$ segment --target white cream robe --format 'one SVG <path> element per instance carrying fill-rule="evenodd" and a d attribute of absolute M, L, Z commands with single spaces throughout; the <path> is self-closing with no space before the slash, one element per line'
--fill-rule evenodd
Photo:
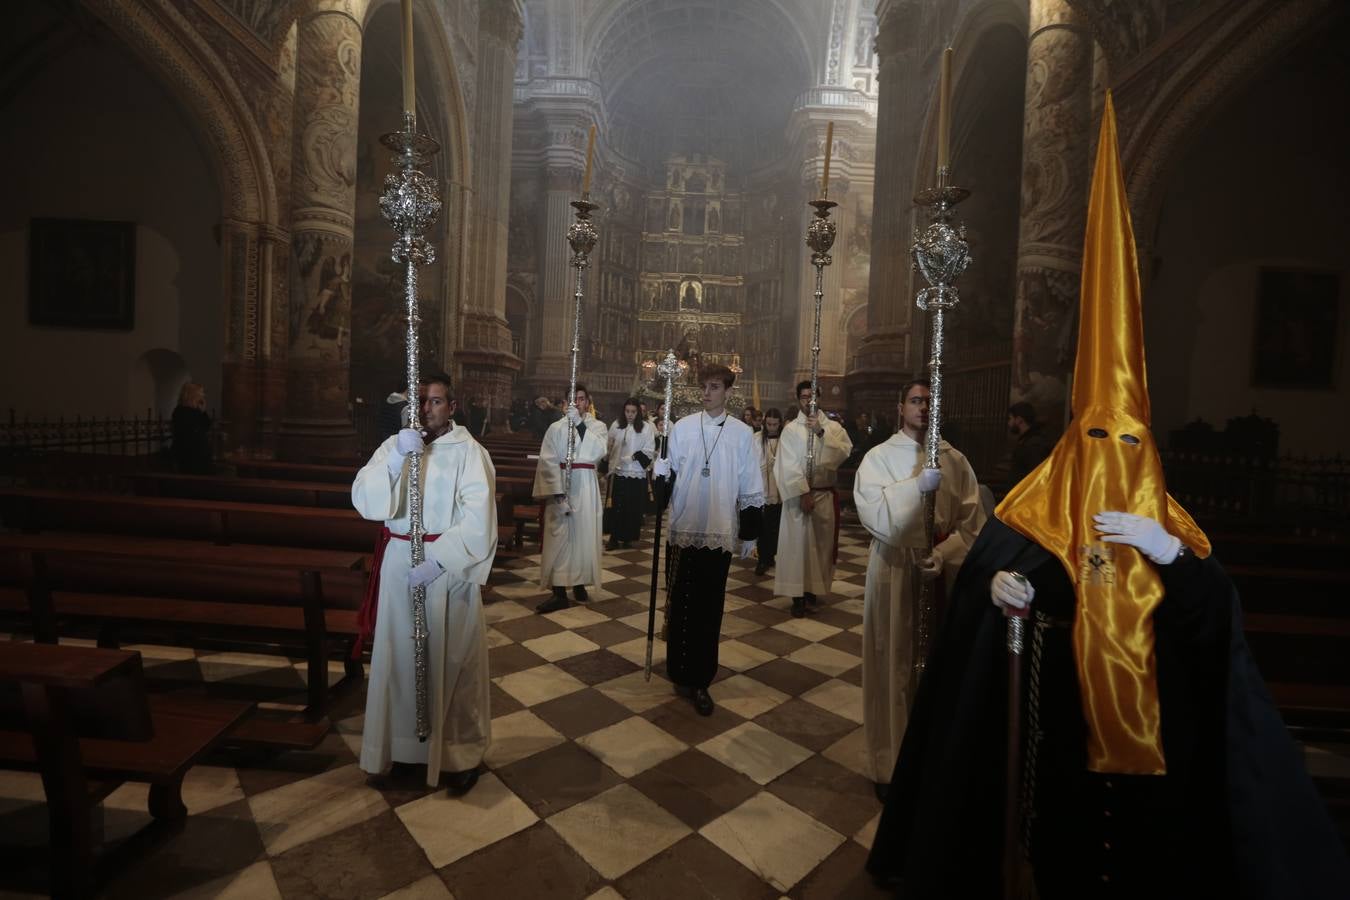
<path fill-rule="evenodd" d="M 923 510 L 917 479 L 925 460 L 925 448 L 900 431 L 865 454 L 854 479 L 853 497 L 861 523 L 872 535 L 864 600 L 863 669 L 864 731 L 874 781 L 889 783 L 907 723 L 913 697 L 914 617 L 919 578 L 915 563 L 926 556 Z M 948 588 L 985 521 L 974 472 L 965 457 L 943 440 L 938 447 L 942 477 L 935 508 L 936 531 L 948 535 L 938 546 L 944 561 L 944 577 Z"/>
<path fill-rule="evenodd" d="M 385 773 L 393 762 L 427 764 L 427 783 L 435 787 L 442 771 L 464 771 L 480 764 L 490 741 L 489 674 L 485 624 L 480 588 L 488 579 L 497 547 L 495 470 L 488 455 L 464 427 L 457 426 L 428 446 L 421 457 L 424 533 L 441 535 L 424 546 L 427 559 L 439 562 L 446 571 L 427 585 L 428 681 L 431 735 L 424 743 L 416 735 L 416 701 L 412 638 L 413 616 L 408 577 L 411 566 L 411 543 L 397 538 L 389 542 L 383 559 L 359 767 L 370 773 Z M 381 520 L 395 534 L 408 534 L 407 481 L 408 459 L 397 475 L 390 475 L 385 461 L 397 443 L 394 435 L 381 445 L 355 479 L 352 491 L 354 508 L 366 519 Z"/>
<path fill-rule="evenodd" d="M 553 497 L 564 492 L 564 471 L 560 465 L 566 460 L 570 424 L 565 417 L 554 422 L 547 431 L 541 445 L 532 495 L 545 503 L 539 583 L 542 587 L 598 586 L 601 582 L 602 508 L 595 466 L 608 455 L 607 432 L 604 425 L 589 413 L 584 417 L 585 435 L 577 441 L 574 462 L 590 464 L 593 468 L 573 469 L 569 497 L 572 513 L 567 515 Z"/>
<path fill-rule="evenodd" d="M 835 521 L 834 498 L 828 489 L 836 485 L 838 468 L 852 452 L 852 443 L 844 428 L 820 412 L 825 434 L 815 440 L 815 463 L 811 487 L 815 502 L 813 513 L 803 513 L 800 499 L 808 490 L 806 478 L 807 431 L 804 413 L 784 425 L 780 437 L 773 473 L 782 508 L 775 568 L 774 595 L 796 598 L 810 592 L 820 598 L 830 592 L 833 578 Z"/>

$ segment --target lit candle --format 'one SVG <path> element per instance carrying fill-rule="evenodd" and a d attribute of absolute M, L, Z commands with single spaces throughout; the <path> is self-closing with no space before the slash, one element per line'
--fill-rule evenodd
<path fill-rule="evenodd" d="M 412 0 L 401 0 L 403 21 L 402 27 L 403 99 L 403 106 L 405 113 L 415 113 L 415 95 Z"/>
<path fill-rule="evenodd" d="M 944 50 L 941 60 L 939 91 L 938 132 L 938 170 L 948 168 L 950 163 L 950 100 L 952 48 L 948 47 Z"/>
<path fill-rule="evenodd" d="M 828 192 L 829 177 L 833 142 L 833 123 L 832 121 L 827 124 L 827 129 L 825 141 L 825 152 L 821 188 L 821 199 L 827 198 Z"/>
<path fill-rule="evenodd" d="M 585 167 L 582 188 L 582 194 L 583 200 L 589 196 L 593 162 L 593 156 L 596 134 L 596 127 L 593 123 L 589 129 L 588 143 L 587 147 Z"/>

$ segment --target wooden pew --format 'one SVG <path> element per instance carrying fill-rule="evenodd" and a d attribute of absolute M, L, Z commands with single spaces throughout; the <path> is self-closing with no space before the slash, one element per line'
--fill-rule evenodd
<path fill-rule="evenodd" d="M 281 480 L 321 482 L 346 485 L 349 489 L 360 467 L 340 465 L 293 463 L 270 460 L 231 460 L 239 476 L 244 477 Z"/>
<path fill-rule="evenodd" d="M 7 527 L 29 531 L 75 531 L 177 537 L 221 543 L 246 543 L 368 552 L 374 545 L 380 525 L 361 518 L 354 510 L 263 504 L 12 488 L 0 490 L 0 513 Z"/>
<path fill-rule="evenodd" d="M 180 540 L 53 532 L 34 535 L 0 534 L 0 612 L 27 620 L 39 642 L 56 643 L 62 621 L 91 623 L 97 627 L 100 646 L 117 647 L 124 632 L 165 636 L 173 644 L 197 644 L 203 638 L 298 648 L 306 660 L 307 704 L 301 719 L 288 722 L 253 718 L 235 735 L 236 739 L 283 746 L 313 747 L 327 729 L 325 714 L 332 694 L 360 681 L 364 672 L 348 651 L 358 630 L 357 614 L 366 586 L 365 556 L 357 553 L 245 545 L 216 545 Z M 327 660 L 340 651 L 346 671 L 343 680 L 329 689 Z"/>
<path fill-rule="evenodd" d="M 157 820 L 180 821 L 188 814 L 180 793 L 185 773 L 249 712 L 252 703 L 146 694 L 140 654 L 117 650 L 8 642 L 0 657 L 0 703 L 0 766 L 40 771 L 49 813 L 51 892 L 57 896 L 92 897 L 95 886 L 95 849 L 91 807 L 126 781 L 149 783 L 149 813 Z"/>
<path fill-rule="evenodd" d="M 129 477 L 135 495 L 142 496 L 214 500 L 345 509 L 352 509 L 351 485 L 317 481 L 293 481 L 274 479 L 192 475 L 165 473 L 143 473 Z"/>

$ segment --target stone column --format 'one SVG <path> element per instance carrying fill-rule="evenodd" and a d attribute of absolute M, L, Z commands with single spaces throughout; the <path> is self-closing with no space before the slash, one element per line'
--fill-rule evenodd
<path fill-rule="evenodd" d="M 289 457 L 349 459 L 355 448 L 355 433 L 349 409 L 351 299 L 358 109 L 362 37 L 359 21 L 327 0 L 316 0 L 299 21 L 294 116 L 289 340 L 286 412 L 280 430 L 280 452 Z"/>
<path fill-rule="evenodd" d="M 915 167 L 928 101 L 937 80 L 937 51 L 920 51 L 918 35 L 925 34 L 923 6 L 916 0 L 883 0 L 878 9 L 879 26 L 877 41 L 879 79 L 874 199 L 872 211 L 872 236 L 868 282 L 868 332 L 845 378 L 851 408 L 892 410 L 899 384 L 925 365 L 918 355 L 923 345 L 923 318 L 915 314 L 910 255 L 914 222 Z"/>
<path fill-rule="evenodd" d="M 275 455 L 275 433 L 284 398 L 286 374 L 283 359 L 275 354 L 274 317 L 279 305 L 284 307 L 288 234 L 274 227 L 226 219 L 221 225 L 222 277 L 226 299 L 225 352 L 221 405 L 227 453 L 266 458 Z"/>
<path fill-rule="evenodd" d="M 456 353 L 464 405 L 475 395 L 488 404 L 495 422 L 504 417 L 509 408 L 514 377 L 523 364 L 511 351 L 511 334 L 505 315 L 513 114 L 513 83 L 518 45 L 524 29 L 514 4 L 491 0 L 480 0 L 479 30 L 476 83 L 478 97 L 475 110 L 472 216 L 468 226 L 467 277 L 461 331 Z"/>
<path fill-rule="evenodd" d="M 575 220 L 575 211 L 569 204 L 579 198 L 590 115 L 577 110 L 561 117 L 553 115 L 544 117 L 544 132 L 554 142 L 544 150 L 544 182 L 536 245 L 540 248 L 534 328 L 540 330 L 539 353 L 526 380 L 532 395 L 544 394 L 555 398 L 566 393 L 570 373 L 573 330 L 573 296 L 575 288 L 575 270 L 570 267 L 571 250 L 566 238 L 567 229 Z M 596 266 L 597 249 L 592 255 L 592 267 L 586 271 L 585 303 L 592 308 L 597 301 Z M 602 219 L 597 227 L 604 228 Z M 584 358 L 578 365 L 585 367 Z"/>
<path fill-rule="evenodd" d="M 1090 174 L 1093 42 L 1086 24 L 1066 0 L 1031 0 L 1024 124 L 1023 164 L 1014 321 L 1011 402 L 1025 400 L 1033 404 L 1048 427 L 1058 430 L 1063 424 L 1068 385 L 1074 361 L 1083 241 Z"/>

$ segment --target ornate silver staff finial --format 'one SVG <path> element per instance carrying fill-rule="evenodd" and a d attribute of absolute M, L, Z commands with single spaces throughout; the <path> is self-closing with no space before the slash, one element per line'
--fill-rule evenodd
<path fill-rule="evenodd" d="M 433 178 L 418 169 L 439 150 L 439 145 L 428 136 L 417 133 L 415 113 L 404 112 L 404 130 L 383 135 L 380 142 L 395 152 L 397 171 L 386 176 L 384 189 L 379 202 L 382 213 L 397 233 L 391 252 L 392 260 L 405 264 L 406 344 L 406 375 L 409 393 L 409 428 L 419 430 L 419 325 L 417 283 L 418 267 L 435 262 L 435 251 L 424 235 L 436 221 L 442 204 Z M 416 721 L 418 738 L 425 740 L 431 733 L 428 684 L 428 632 L 426 610 L 426 590 L 425 585 L 412 588 Z M 412 565 L 416 566 L 425 560 L 421 473 L 421 453 L 420 449 L 411 454 L 408 470 L 409 535 Z"/>
<path fill-rule="evenodd" d="M 590 219 L 591 212 L 598 209 L 598 205 L 584 198 L 570 202 L 576 210 L 576 221 L 569 226 L 566 236 L 573 252 L 569 265 L 576 269 L 574 300 L 574 321 L 568 401 L 569 409 L 575 407 L 575 401 L 584 291 L 584 272 L 589 266 L 589 256 L 595 245 L 598 235 L 594 224 Z M 576 429 L 569 426 L 567 451 L 564 472 L 565 510 L 570 514 L 570 490 L 576 450 Z"/>
<path fill-rule="evenodd" d="M 971 195 L 967 189 L 948 185 L 949 167 L 938 168 L 938 186 L 920 192 L 915 198 L 915 204 L 930 208 L 929 225 L 921 232 L 916 228 L 911 252 L 914 266 L 930 285 L 918 292 L 916 303 L 919 309 L 930 313 L 932 326 L 929 371 L 931 390 L 928 424 L 925 437 L 925 468 L 940 469 L 939 452 L 942 412 L 942 372 L 945 331 L 945 312 L 958 305 L 959 295 L 954 282 L 972 262 L 963 225 L 954 219 L 954 206 Z M 915 671 L 920 674 L 925 668 L 933 608 L 933 583 L 924 580 L 921 584 L 916 629 Z M 925 529 L 930 553 L 935 539 L 935 493 L 925 493 L 923 497 Z"/>
<path fill-rule="evenodd" d="M 831 250 L 836 236 L 836 224 L 829 219 L 830 210 L 838 204 L 825 198 L 808 201 L 815 209 L 815 217 L 808 226 L 806 243 L 812 250 L 811 262 L 815 269 L 813 336 L 811 350 L 811 398 L 808 415 L 813 416 L 817 413 L 819 390 L 819 366 L 824 267 L 832 264 Z M 812 486 L 815 464 L 815 432 L 808 429 L 806 463 L 808 491 Z"/>

